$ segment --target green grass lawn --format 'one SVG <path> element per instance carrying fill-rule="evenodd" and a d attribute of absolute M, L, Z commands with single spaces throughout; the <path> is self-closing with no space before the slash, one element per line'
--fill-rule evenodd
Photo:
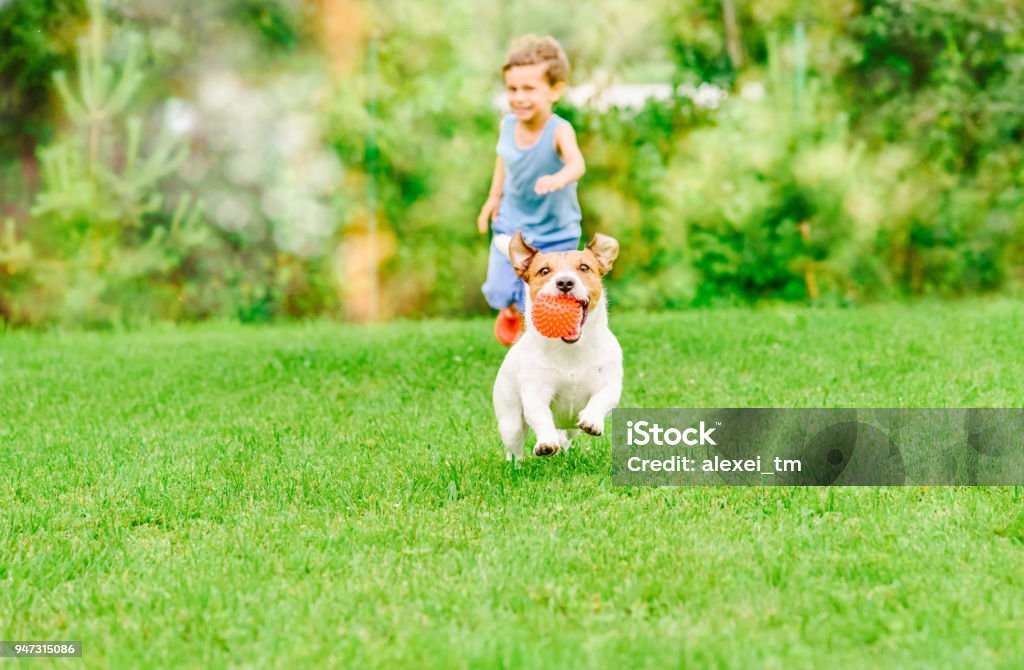
<path fill-rule="evenodd" d="M 547 460 L 529 457 L 519 469 L 505 462 L 490 403 L 490 387 L 505 350 L 493 339 L 490 320 L 357 326 L 323 323 L 264 328 L 217 325 L 126 333 L 0 335 L 0 636 L 6 639 L 82 639 L 85 666 L 575 667 L 1006 667 L 1024 665 L 1024 494 L 1012 488 L 616 488 L 611 484 L 608 438 L 580 437 L 579 448 Z M 625 354 L 624 407 L 1018 407 L 1024 405 L 1024 305 L 1009 301 L 834 309 L 717 310 L 655 315 L 611 314 Z M 32 667 L 67 667 L 76 660 L 36 661 Z"/>

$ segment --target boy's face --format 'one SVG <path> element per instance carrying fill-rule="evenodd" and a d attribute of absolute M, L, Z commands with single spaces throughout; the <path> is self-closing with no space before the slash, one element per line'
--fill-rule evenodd
<path fill-rule="evenodd" d="M 560 82 L 552 86 L 547 79 L 545 63 L 511 67 L 505 74 L 505 81 L 509 104 L 517 119 L 527 122 L 548 116 L 554 103 L 559 99 L 564 91 L 564 83 Z"/>

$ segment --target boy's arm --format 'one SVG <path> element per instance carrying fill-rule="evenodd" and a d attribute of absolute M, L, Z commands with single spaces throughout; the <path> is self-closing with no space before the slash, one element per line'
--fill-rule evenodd
<path fill-rule="evenodd" d="M 498 155 L 496 162 L 493 176 L 488 198 L 484 204 L 478 216 L 477 224 L 479 233 L 486 233 L 489 227 L 489 222 L 493 220 L 498 212 L 503 191 L 504 177 L 504 166 L 502 158 Z"/>
<path fill-rule="evenodd" d="M 556 128 L 554 134 L 555 148 L 565 164 L 557 173 L 539 178 L 535 185 L 535 192 L 540 195 L 558 190 L 579 179 L 586 173 L 585 162 L 577 142 L 575 131 L 569 123 L 563 123 Z"/>

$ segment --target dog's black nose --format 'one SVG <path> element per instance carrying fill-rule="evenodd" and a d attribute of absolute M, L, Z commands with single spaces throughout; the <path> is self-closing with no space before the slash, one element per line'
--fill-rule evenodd
<path fill-rule="evenodd" d="M 569 293 L 573 289 L 575 285 L 575 281 L 570 278 L 560 278 L 556 280 L 556 287 L 564 293 Z"/>

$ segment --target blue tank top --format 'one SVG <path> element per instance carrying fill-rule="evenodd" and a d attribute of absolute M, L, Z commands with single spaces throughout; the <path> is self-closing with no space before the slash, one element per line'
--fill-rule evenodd
<path fill-rule="evenodd" d="M 503 117 L 497 152 L 504 162 L 505 176 L 502 199 L 494 225 L 495 232 L 512 235 L 516 229 L 522 230 L 525 242 L 541 249 L 546 245 L 580 238 L 582 213 L 577 198 L 577 185 L 574 181 L 562 189 L 539 196 L 533 190 L 538 178 L 558 172 L 565 164 L 554 149 L 554 132 L 556 127 L 568 121 L 554 114 L 548 120 L 537 142 L 532 147 L 524 148 L 516 147 L 514 131 L 516 120 L 514 113 Z"/>

